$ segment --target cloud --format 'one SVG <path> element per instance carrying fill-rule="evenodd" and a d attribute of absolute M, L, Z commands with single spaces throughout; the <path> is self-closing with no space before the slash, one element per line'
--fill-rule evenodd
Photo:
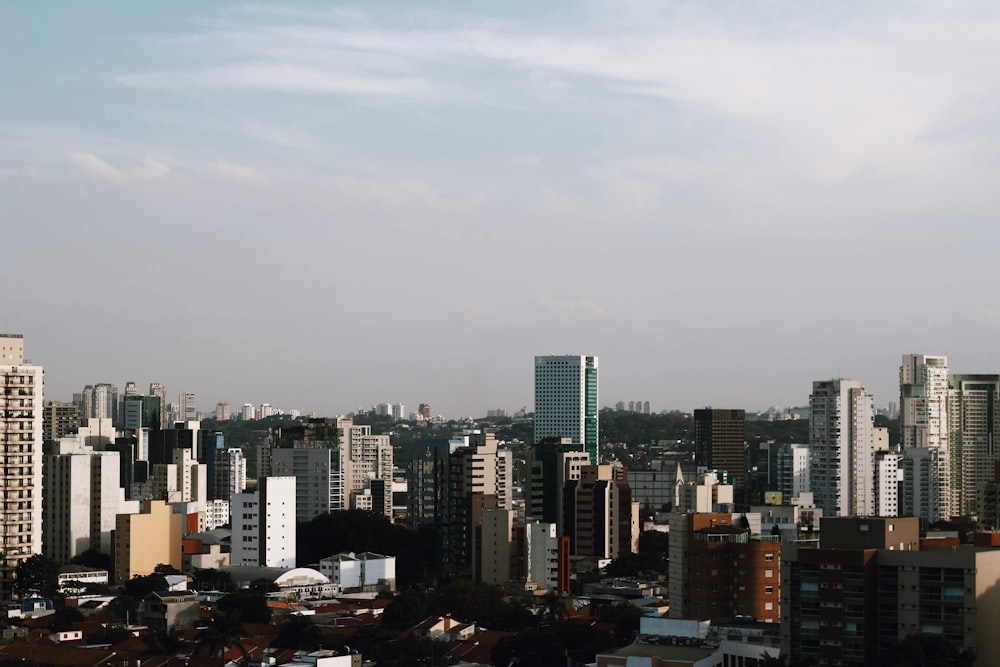
<path fill-rule="evenodd" d="M 262 184 L 267 181 L 267 177 L 259 171 L 245 165 L 223 159 L 217 159 L 207 163 L 204 167 L 205 171 L 210 174 L 219 176 L 229 180 L 241 181 L 256 184 Z"/>
<path fill-rule="evenodd" d="M 43 174 L 42 170 L 36 167 L 24 167 L 22 168 L 8 168 L 0 169 L 0 178 L 36 178 L 42 176 Z"/>
<path fill-rule="evenodd" d="M 604 317 L 606 314 L 606 310 L 591 299 L 585 297 L 573 299 L 560 299 L 544 296 L 536 296 L 534 302 L 538 308 L 551 312 L 577 312 L 596 317 Z"/>
<path fill-rule="evenodd" d="M 125 183 L 151 181 L 169 176 L 174 173 L 169 166 L 159 161 L 147 158 L 135 167 L 124 169 L 117 168 L 93 154 L 82 152 L 71 152 L 66 155 L 66 159 L 77 169 L 82 173 L 100 181 L 119 184 Z"/>
<path fill-rule="evenodd" d="M 424 92 L 427 87 L 425 80 L 414 77 L 371 77 L 353 73 L 346 73 L 327 68 L 289 64 L 248 63 L 198 69 L 175 69 L 115 76 L 118 82 L 127 86 L 156 89 L 197 88 L 315 94 L 412 95 Z"/>

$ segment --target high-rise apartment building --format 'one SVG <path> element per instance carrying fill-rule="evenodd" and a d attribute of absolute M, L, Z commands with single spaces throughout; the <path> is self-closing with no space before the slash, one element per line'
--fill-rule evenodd
<path fill-rule="evenodd" d="M 62 437 L 76 433 L 81 423 L 81 417 L 78 407 L 74 404 L 55 401 L 46 401 L 44 405 L 43 428 L 43 439 L 46 443 L 58 441 Z"/>
<path fill-rule="evenodd" d="M 44 456 L 44 481 L 45 493 L 42 506 L 43 526 L 43 553 L 63 565 L 90 547 L 105 554 L 112 552 L 112 533 L 124 496 L 120 483 L 120 455 L 117 451 L 97 449 L 88 443 L 105 439 L 95 420 L 90 420 L 87 426 L 81 427 L 76 434 L 64 436 L 53 445 L 54 453 Z M 110 420 L 104 420 L 109 429 Z"/>
<path fill-rule="evenodd" d="M 84 419 L 111 419 L 116 425 L 118 420 L 118 390 L 116 386 L 109 383 L 100 383 L 93 385 L 86 385 L 81 393 L 74 395 L 78 409 Z"/>
<path fill-rule="evenodd" d="M 752 534 L 746 526 L 743 516 L 729 513 L 707 513 L 675 512 L 670 516 L 669 565 L 669 618 L 702 620 L 749 616 L 762 621 L 775 622 L 779 620 L 780 536 Z"/>
<path fill-rule="evenodd" d="M 220 401 L 217 403 L 215 416 L 217 421 L 228 421 L 232 419 L 231 407 L 228 401 Z"/>
<path fill-rule="evenodd" d="M 1000 605 L 994 591 L 1000 574 L 1000 549 L 968 546 L 923 549 L 919 541 L 919 519 L 915 517 L 897 518 L 823 518 L 819 548 L 791 543 L 782 547 L 781 608 L 782 654 L 796 664 L 877 666 L 885 663 L 899 641 L 914 635 L 931 635 L 958 651 L 973 650 L 976 664 L 987 665 L 1000 664 L 1000 637 L 994 627 Z"/>
<path fill-rule="evenodd" d="M 810 474 L 810 449 L 808 445 L 802 444 L 786 444 L 779 447 L 777 459 L 777 488 L 783 495 L 783 501 L 787 502 L 792 498 L 798 497 L 803 493 L 811 493 Z"/>
<path fill-rule="evenodd" d="M 151 382 L 149 388 L 149 395 L 159 398 L 159 403 L 160 429 L 166 429 L 169 422 L 168 415 L 168 405 L 166 389 L 164 385 L 158 382 Z"/>
<path fill-rule="evenodd" d="M 580 479 L 582 466 L 591 465 L 590 456 L 582 443 L 573 443 L 567 438 L 565 442 L 557 443 L 542 443 L 533 448 L 530 463 L 530 475 L 528 491 L 526 495 L 526 512 L 528 516 L 541 521 L 557 524 L 561 532 L 563 517 L 563 489 L 567 481 Z"/>
<path fill-rule="evenodd" d="M 23 336 L 16 334 L 0 334 L 0 460 L 4 474 L 2 478 L 3 488 L 0 493 L 0 596 L 10 596 L 14 568 L 20 563 L 42 549 L 42 507 L 43 379 L 43 368 L 25 362 L 23 348 Z"/>
<path fill-rule="evenodd" d="M 814 382 L 810 402 L 810 483 L 816 507 L 822 508 L 825 516 L 870 516 L 875 512 L 873 435 L 875 411 L 873 398 L 858 381 L 841 379 Z"/>
<path fill-rule="evenodd" d="M 900 516 L 900 488 L 905 470 L 902 466 L 902 456 L 896 453 L 882 450 L 875 453 L 875 515 L 881 517 L 893 517 Z"/>
<path fill-rule="evenodd" d="M 599 450 L 598 358 L 594 356 L 535 356 L 535 391 L 534 440 L 535 445 L 549 438 L 569 438 L 572 442 L 585 444 L 593 465 L 599 463 Z"/>
<path fill-rule="evenodd" d="M 292 477 L 267 477 L 258 480 L 257 490 L 252 493 L 235 494 L 231 503 L 232 547 L 232 565 L 292 568 L 296 566 L 296 479 Z"/>
<path fill-rule="evenodd" d="M 931 467 L 929 483 L 922 486 L 922 492 L 928 494 L 927 498 L 918 499 L 908 498 L 911 504 L 927 507 L 931 514 L 924 517 L 931 521 L 946 520 L 959 514 L 960 497 L 952 485 L 952 478 L 960 476 L 960 459 L 952 456 L 948 414 L 948 362 L 946 356 L 903 354 L 900 370 L 900 428 L 903 453 L 915 448 L 928 450 Z"/>
<path fill-rule="evenodd" d="M 276 448 L 271 451 L 271 471 L 274 476 L 293 477 L 297 480 L 296 516 L 298 522 L 307 522 L 321 514 L 349 509 L 350 492 L 345 490 L 345 469 L 350 467 L 346 457 L 347 451 L 336 442 L 324 441 L 295 441 L 293 448 Z"/>
<path fill-rule="evenodd" d="M 583 465 L 579 479 L 567 481 L 563 489 L 564 501 L 562 528 L 564 535 L 570 538 L 572 553 L 577 556 L 588 556 L 600 559 L 616 559 L 636 551 L 639 531 L 639 503 L 632 500 L 631 490 L 625 478 L 625 471 L 619 464 Z"/>
<path fill-rule="evenodd" d="M 1000 450 L 996 447 L 1000 440 L 1000 375 L 990 374 L 951 374 L 949 378 L 948 415 L 952 463 L 952 494 L 957 496 L 958 510 L 963 515 L 977 515 L 979 511 L 980 492 L 985 485 L 993 481 L 994 463 L 1000 460 Z"/>
<path fill-rule="evenodd" d="M 179 413 L 178 411 L 179 420 L 185 422 L 198 421 L 198 415 L 196 403 L 196 395 L 193 393 L 181 393 L 179 396 Z"/>
<path fill-rule="evenodd" d="M 721 409 L 706 408 L 694 410 L 694 439 L 697 463 L 713 470 L 724 471 L 728 482 L 738 491 L 745 490 L 747 479 L 747 458 L 745 438 L 745 411 L 741 409 Z"/>

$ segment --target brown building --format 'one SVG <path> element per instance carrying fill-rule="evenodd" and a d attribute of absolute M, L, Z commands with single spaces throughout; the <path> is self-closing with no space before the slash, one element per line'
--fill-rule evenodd
<path fill-rule="evenodd" d="M 919 518 L 876 518 L 834 517 L 822 519 L 820 548 L 786 545 L 782 551 L 782 654 L 810 664 L 877 666 L 897 642 L 917 633 L 943 636 L 957 649 L 974 649 L 979 665 L 1000 664 L 1000 637 L 994 627 L 1000 608 L 1000 549 L 969 547 L 921 548 L 915 537 L 919 524 Z"/>
<path fill-rule="evenodd" d="M 81 424 L 81 415 L 76 405 L 57 401 L 46 401 L 44 405 L 43 418 L 43 439 L 45 443 L 55 442 L 67 435 L 77 433 Z"/>
<path fill-rule="evenodd" d="M 625 470 L 619 466 L 605 465 L 582 465 L 579 480 L 567 480 L 563 488 L 563 534 L 570 538 L 573 556 L 589 556 L 600 559 L 612 559 L 637 551 L 639 528 L 639 505 L 632 500 L 631 490 L 625 478 Z"/>
<path fill-rule="evenodd" d="M 745 411 L 741 409 L 722 409 L 704 408 L 694 410 L 694 439 L 697 463 L 712 469 L 727 472 L 726 482 L 733 485 L 738 492 L 745 489 L 747 478 L 747 457 L 745 441 Z"/>
<path fill-rule="evenodd" d="M 727 514 L 673 513 L 671 517 L 669 589 L 670 593 L 670 617 L 700 620 L 715 620 L 749 617 L 762 621 L 776 623 L 780 621 L 780 537 L 771 535 L 753 535 L 738 515 Z"/>

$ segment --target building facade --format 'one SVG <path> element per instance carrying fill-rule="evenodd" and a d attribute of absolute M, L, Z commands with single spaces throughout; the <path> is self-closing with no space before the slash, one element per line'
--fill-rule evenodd
<path fill-rule="evenodd" d="M 0 496 L 0 533 L 2 541 L 0 552 L 0 595 L 9 596 L 15 567 L 23 561 L 42 550 L 42 509 L 43 491 L 42 468 L 44 373 L 42 367 L 25 363 L 23 336 L 16 334 L 0 334 L 0 453 L 4 471 L 3 482 L 4 488 Z"/>
<path fill-rule="evenodd" d="M 948 414 L 948 361 L 946 356 L 909 354 L 903 355 L 900 370 L 900 422 L 901 444 L 904 456 L 909 449 L 927 449 L 931 469 L 928 484 L 913 486 L 926 496 L 909 499 L 912 508 L 923 507 L 929 514 L 919 514 L 931 521 L 946 520 L 959 513 L 960 496 L 952 486 L 952 478 L 961 475 L 955 468 L 961 464 L 960 459 L 952 456 Z"/>
<path fill-rule="evenodd" d="M 745 411 L 740 409 L 724 409 L 704 408 L 694 410 L 694 440 L 697 463 L 710 469 L 726 473 L 726 481 L 734 486 L 737 491 L 745 489 L 747 478 L 747 458 L 745 436 Z"/>
<path fill-rule="evenodd" d="M 873 398 L 857 380 L 836 379 L 814 382 L 810 402 L 810 484 L 816 506 L 822 509 L 825 516 L 873 515 L 875 509 L 873 432 L 875 411 Z"/>
<path fill-rule="evenodd" d="M 599 432 L 598 358 L 594 356 L 535 356 L 535 388 L 534 445 L 550 438 L 569 438 L 571 442 L 584 444 L 590 456 L 590 462 L 596 465 L 599 461 L 598 442 Z"/>
<path fill-rule="evenodd" d="M 260 477 L 256 492 L 235 494 L 231 502 L 232 552 L 231 561 L 233 565 L 293 568 L 296 564 L 296 477 Z"/>

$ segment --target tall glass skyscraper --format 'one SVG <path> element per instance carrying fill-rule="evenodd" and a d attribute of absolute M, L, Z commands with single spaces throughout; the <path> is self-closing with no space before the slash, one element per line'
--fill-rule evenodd
<path fill-rule="evenodd" d="M 593 464 L 598 464 L 599 413 L 598 392 L 598 358 L 594 356 L 535 356 L 535 393 L 534 440 L 536 444 L 547 438 L 568 438 L 574 443 L 584 444 Z"/>

